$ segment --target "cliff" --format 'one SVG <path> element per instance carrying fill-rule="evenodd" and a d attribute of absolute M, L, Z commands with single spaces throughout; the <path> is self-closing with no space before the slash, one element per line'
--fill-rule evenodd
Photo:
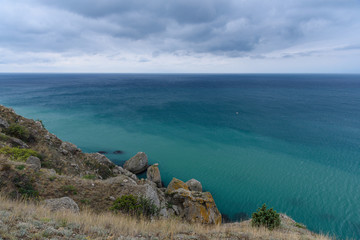
<path fill-rule="evenodd" d="M 0 175 L 1 207 L 13 205 L 11 209 L 3 208 L 0 217 L 7 215 L 8 217 L 0 220 L 0 233 L 5 233 L 3 226 L 9 231 L 18 231 L 19 221 L 5 223 L 10 215 L 22 215 L 30 221 L 35 221 L 38 215 L 50 216 L 54 224 L 58 221 L 59 214 L 68 221 L 81 221 L 78 216 L 97 219 L 101 216 L 115 221 L 139 221 L 120 214 L 114 216 L 109 210 L 120 197 L 132 195 L 142 197 L 150 201 L 158 209 L 159 217 L 152 216 L 151 219 L 142 219 L 143 229 L 136 227 L 134 232 L 122 231 L 118 229 L 118 223 L 108 221 L 109 226 L 105 225 L 106 220 L 99 222 L 99 229 L 104 228 L 103 232 L 94 234 L 87 231 L 86 223 L 91 226 L 91 222 L 84 223 L 81 229 L 77 230 L 79 234 L 95 236 L 95 239 L 115 239 L 107 237 L 113 236 L 122 237 L 137 234 L 147 235 L 145 239 L 168 239 L 169 234 L 175 239 L 252 239 L 260 230 L 254 230 L 248 233 L 241 231 L 244 227 L 252 229 L 248 222 L 228 224 L 221 224 L 221 215 L 210 192 L 202 192 L 201 184 L 193 179 L 185 183 L 175 178 L 171 182 L 167 188 L 162 186 L 161 176 L 157 165 L 148 166 L 146 153 L 139 153 L 125 163 L 124 168 L 114 164 L 102 154 L 96 153 L 84 153 L 72 143 L 64 142 L 46 130 L 40 121 L 36 121 L 19 116 L 11 109 L 0 105 Z M 302 228 L 296 227 L 295 222 L 289 224 L 288 219 L 283 218 L 280 235 L 290 233 L 295 236 L 308 236 L 310 240 L 320 237 Z M 138 179 L 134 173 L 138 173 L 147 169 L 147 179 Z M 26 231 L 33 229 L 34 234 L 45 229 L 28 226 Z M 66 212 L 65 216 L 61 213 L 48 210 L 71 210 L 76 213 Z M 31 200 L 30 209 L 28 203 L 24 205 L 21 199 Z M 44 222 L 44 227 L 54 229 L 55 225 L 48 226 L 48 222 Z M 158 225 L 158 229 L 149 229 L 149 225 Z M 59 236 L 55 234 L 58 239 L 70 239 L 63 236 Z M 13 207 L 24 209 L 20 213 Z M 216 227 L 206 227 L 214 223 Z M 73 219 L 71 214 L 78 214 Z M 5 239 L 11 239 L 12 235 L 8 238 L 1 236 Z M 79 239 L 94 239 L 85 237 Z M 169 226 L 175 228 L 170 231 Z M 33 209 L 37 209 L 35 215 Z M 277 231 L 268 234 L 270 236 Z M 196 238 L 186 238 L 191 236 Z"/>

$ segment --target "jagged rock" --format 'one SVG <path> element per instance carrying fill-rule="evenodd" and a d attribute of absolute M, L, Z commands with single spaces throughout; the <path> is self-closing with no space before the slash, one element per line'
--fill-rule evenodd
<path fill-rule="evenodd" d="M 98 162 L 107 166 L 111 166 L 113 167 L 116 165 L 104 155 L 99 153 L 90 153 L 92 154 L 88 154 L 92 157 L 98 161 Z"/>
<path fill-rule="evenodd" d="M 190 179 L 190 180 L 186 182 L 186 184 L 192 192 L 193 191 L 197 191 L 202 192 L 202 185 L 198 180 L 194 179 Z"/>
<path fill-rule="evenodd" d="M 29 147 L 26 143 L 19 139 L 14 137 L 9 137 L 9 140 L 8 140 L 13 147 L 25 148 L 29 148 Z"/>
<path fill-rule="evenodd" d="M 124 165 L 124 169 L 128 170 L 135 174 L 137 174 L 143 172 L 147 169 L 148 163 L 148 158 L 146 154 L 142 152 L 138 152 L 135 156 L 126 161 Z"/>
<path fill-rule="evenodd" d="M 5 119 L 1 118 L 0 119 L 0 128 L 8 128 L 9 126 L 9 124 Z"/>
<path fill-rule="evenodd" d="M 137 176 L 129 171 L 119 166 L 115 166 L 113 169 L 113 173 L 117 175 L 120 174 L 122 174 L 131 178 L 136 181 L 138 180 Z"/>
<path fill-rule="evenodd" d="M 206 224 L 221 224 L 221 215 L 218 209 L 212 196 L 210 192 L 204 192 L 206 193 L 200 192 L 190 191 L 183 188 L 178 188 L 172 192 L 170 198 L 170 202 L 177 206 L 179 209 L 179 215 L 186 220 L 190 222 L 198 222 Z"/>
<path fill-rule="evenodd" d="M 45 205 L 51 209 L 51 211 L 59 211 L 68 210 L 72 212 L 77 213 L 79 212 L 79 208 L 75 201 L 72 199 L 68 197 L 63 197 L 61 198 L 49 199 L 44 201 Z"/>
<path fill-rule="evenodd" d="M 60 147 L 60 151 L 64 154 L 66 155 L 70 153 L 73 154 L 78 153 L 76 152 L 81 152 L 81 150 L 77 148 L 77 146 L 69 142 L 62 142 L 61 146 Z"/>
<path fill-rule="evenodd" d="M 172 193 L 176 190 L 182 188 L 186 190 L 189 190 L 188 186 L 182 181 L 178 179 L 174 178 L 173 178 L 171 182 L 169 184 L 167 188 L 165 193 L 167 194 L 171 194 Z"/>
<path fill-rule="evenodd" d="M 32 156 L 31 156 L 27 158 L 26 163 L 30 165 L 30 167 L 37 171 L 39 171 L 41 168 L 41 162 L 39 158 Z"/>
<path fill-rule="evenodd" d="M 147 179 L 153 182 L 157 185 L 157 187 L 161 188 L 162 186 L 160 171 L 159 170 L 158 165 L 157 163 L 153 165 L 149 167 L 148 166 L 147 173 Z"/>

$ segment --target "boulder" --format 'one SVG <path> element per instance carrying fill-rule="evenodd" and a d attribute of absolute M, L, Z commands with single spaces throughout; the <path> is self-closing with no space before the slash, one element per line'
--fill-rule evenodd
<path fill-rule="evenodd" d="M 77 148 L 77 146 L 69 142 L 62 142 L 60 147 L 60 151 L 64 154 L 66 155 L 70 153 L 73 154 L 78 153 L 76 152 L 81 152 L 81 150 Z"/>
<path fill-rule="evenodd" d="M 220 213 L 210 192 L 200 192 L 190 191 L 183 188 L 178 188 L 171 193 L 169 202 L 177 206 L 178 208 L 179 216 L 187 221 L 192 222 L 196 222 L 206 224 L 221 224 L 222 218 Z"/>
<path fill-rule="evenodd" d="M 192 192 L 193 191 L 197 191 L 202 192 L 202 185 L 198 180 L 194 179 L 190 179 L 190 180 L 186 182 L 186 184 Z"/>
<path fill-rule="evenodd" d="M 19 139 L 14 137 L 9 137 L 8 140 L 12 146 L 13 147 L 25 148 L 29 148 L 29 147 L 26 143 Z"/>
<path fill-rule="evenodd" d="M 167 188 L 165 193 L 168 194 L 172 194 L 175 190 L 180 189 L 182 189 L 189 190 L 188 186 L 182 181 L 178 179 L 174 178 L 173 178 L 171 182 L 169 184 Z"/>
<path fill-rule="evenodd" d="M 44 201 L 46 207 L 50 208 L 52 212 L 53 211 L 62 211 L 67 210 L 72 212 L 77 213 L 79 212 L 79 208 L 75 201 L 72 199 L 68 197 L 64 197 L 60 198 L 50 199 Z"/>
<path fill-rule="evenodd" d="M 115 167 L 115 164 L 104 155 L 99 153 L 92 153 L 90 154 L 89 154 L 92 158 L 96 159 L 98 162 L 107 166 Z"/>
<path fill-rule="evenodd" d="M 8 128 L 9 127 L 9 123 L 4 119 L 0 117 L 0 128 Z"/>
<path fill-rule="evenodd" d="M 41 162 L 39 158 L 32 156 L 31 156 L 27 158 L 26 163 L 30 165 L 30 167 L 34 169 L 35 171 L 39 171 L 41 168 Z"/>
<path fill-rule="evenodd" d="M 142 152 L 138 152 L 135 156 L 126 161 L 123 168 L 135 174 L 137 174 L 143 172 L 147 169 L 148 163 L 148 158 L 146 154 Z"/>
<path fill-rule="evenodd" d="M 160 171 L 159 170 L 158 165 L 157 163 L 153 165 L 149 167 L 148 166 L 147 173 L 147 179 L 153 182 L 157 185 L 157 187 L 161 188 L 162 186 Z"/>

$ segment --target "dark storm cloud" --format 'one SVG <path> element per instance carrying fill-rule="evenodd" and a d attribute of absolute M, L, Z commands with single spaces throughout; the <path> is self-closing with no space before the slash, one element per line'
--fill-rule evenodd
<path fill-rule="evenodd" d="M 61 52 L 71 51 L 100 53 L 109 49 L 122 49 L 130 51 L 150 51 L 155 58 L 163 53 L 178 54 L 204 53 L 231 57 L 246 56 L 251 53 L 255 56 L 280 49 L 284 49 L 296 45 L 329 38 L 338 38 L 340 34 L 350 34 L 349 39 L 360 33 L 354 32 L 359 25 L 359 18 L 360 2 L 353 0 L 309 0 L 295 1 L 233 0 L 218 1 L 212 0 L 175 0 L 171 1 L 163 0 L 79 0 L 75 1 L 65 0 L 56 0 L 12 1 L 0 0 L 2 7 L 0 19 L 0 43 L 3 48 L 19 50 Z"/>

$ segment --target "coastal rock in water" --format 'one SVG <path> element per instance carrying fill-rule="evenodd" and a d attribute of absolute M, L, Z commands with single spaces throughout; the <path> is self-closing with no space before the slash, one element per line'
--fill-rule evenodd
<path fill-rule="evenodd" d="M 79 212 L 79 208 L 75 201 L 72 199 L 68 197 L 61 197 L 63 198 L 49 199 L 44 201 L 45 205 L 51 209 L 51 211 L 59 211 L 68 210 L 72 212 L 77 213 Z"/>
<path fill-rule="evenodd" d="M 160 171 L 159 170 L 158 165 L 157 163 L 153 165 L 149 167 L 148 166 L 147 173 L 147 179 L 153 182 L 157 185 L 157 187 L 161 188 L 162 186 Z"/>
<path fill-rule="evenodd" d="M 137 174 L 143 172 L 147 169 L 148 163 L 148 158 L 146 154 L 142 152 L 139 152 L 133 157 L 126 161 L 124 165 L 124 169 L 128 170 L 135 174 Z"/>
<path fill-rule="evenodd" d="M 41 162 L 39 158 L 32 156 L 31 156 L 27 158 L 26 163 L 30 165 L 30 167 L 34 169 L 35 171 L 39 171 L 41 168 Z"/>
<path fill-rule="evenodd" d="M 174 178 L 173 178 L 171 182 L 169 184 L 166 190 L 166 194 L 172 194 L 175 190 L 179 189 L 183 188 L 181 189 L 189 190 L 188 186 L 182 181 L 178 179 Z"/>
<path fill-rule="evenodd" d="M 171 193 L 169 202 L 179 207 L 179 216 L 190 222 L 197 222 L 207 224 L 221 224 L 222 218 L 220 213 L 210 192 L 200 192 L 190 191 L 183 188 L 178 188 Z"/>
<path fill-rule="evenodd" d="M 112 153 L 114 154 L 123 154 L 124 152 L 120 150 L 117 150 Z"/>
<path fill-rule="evenodd" d="M 9 126 L 8 122 L 4 119 L 0 118 L 0 128 L 8 128 Z"/>
<path fill-rule="evenodd" d="M 194 179 L 190 179 L 190 180 L 186 182 L 186 184 L 192 192 L 193 191 L 197 191 L 202 192 L 202 185 L 198 180 Z"/>
<path fill-rule="evenodd" d="M 77 146 L 69 142 L 62 142 L 60 147 L 60 151 L 64 154 L 66 155 L 70 153 L 73 154 L 78 153 L 76 152 L 81 152 L 81 150 L 77 148 Z"/>

